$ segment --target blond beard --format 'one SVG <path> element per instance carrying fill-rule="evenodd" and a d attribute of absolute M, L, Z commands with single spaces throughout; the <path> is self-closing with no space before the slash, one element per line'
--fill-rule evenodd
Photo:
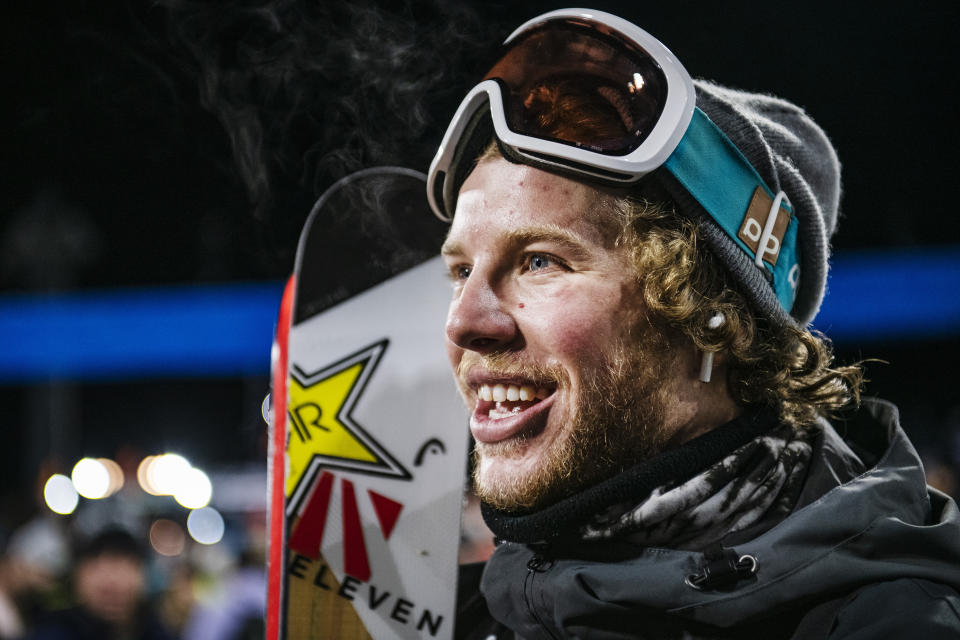
<path fill-rule="evenodd" d="M 505 511 L 531 511 L 544 507 L 614 475 L 662 450 L 666 439 L 664 420 L 668 398 L 662 383 L 664 371 L 669 370 L 672 361 L 667 339 L 649 325 L 625 342 L 642 347 L 618 344 L 599 366 L 581 373 L 580 378 L 584 382 L 574 404 L 574 413 L 544 456 L 530 472 L 510 478 L 485 478 L 481 471 L 481 461 L 489 456 L 504 459 L 523 457 L 526 448 L 523 434 L 508 441 L 486 444 L 477 442 L 473 454 L 475 491 L 485 503 Z M 510 364 L 511 358 L 509 353 L 481 357 L 488 368 L 506 374 L 515 374 L 537 382 L 569 386 L 569 378 L 559 369 Z"/>

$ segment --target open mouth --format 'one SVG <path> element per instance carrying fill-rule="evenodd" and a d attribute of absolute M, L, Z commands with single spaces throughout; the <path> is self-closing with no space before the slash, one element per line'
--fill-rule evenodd
<path fill-rule="evenodd" d="M 471 420 L 471 429 L 476 439 L 481 442 L 495 442 L 516 436 L 522 433 L 529 437 L 543 429 L 546 424 L 546 419 L 556 388 L 520 382 L 490 382 L 476 385 L 477 404 Z"/>

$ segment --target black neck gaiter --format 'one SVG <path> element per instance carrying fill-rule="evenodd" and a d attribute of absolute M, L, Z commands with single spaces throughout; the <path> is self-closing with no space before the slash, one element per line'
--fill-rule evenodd
<path fill-rule="evenodd" d="M 778 424 L 774 411 L 756 411 L 745 414 L 682 445 L 646 460 L 615 476 L 535 512 L 516 514 L 497 510 L 487 505 L 481 506 L 485 521 L 498 539 L 529 544 L 579 540 L 594 541 L 627 537 L 638 544 L 676 548 L 695 548 L 736 530 L 749 526 L 773 510 L 788 512 L 804 477 L 811 450 L 809 433 Z"/>

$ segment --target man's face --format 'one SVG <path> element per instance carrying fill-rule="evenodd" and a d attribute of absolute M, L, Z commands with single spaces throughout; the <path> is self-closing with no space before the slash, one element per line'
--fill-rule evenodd
<path fill-rule="evenodd" d="M 75 590 L 78 601 L 91 613 L 102 620 L 117 625 L 127 625 L 133 618 L 144 590 L 145 580 L 143 564 L 138 560 L 126 555 L 107 552 L 81 561 L 75 571 Z"/>
<path fill-rule="evenodd" d="M 477 442 L 475 481 L 480 498 L 503 509 L 535 509 L 624 468 L 662 446 L 667 401 L 664 372 L 671 369 L 668 342 L 646 319 L 627 250 L 617 245 L 615 230 L 599 211 L 599 193 L 585 185 L 536 169 L 496 159 L 481 162 L 465 182 L 443 252 L 455 286 L 446 326 L 449 355 L 467 406 L 473 410 L 469 426 Z"/>

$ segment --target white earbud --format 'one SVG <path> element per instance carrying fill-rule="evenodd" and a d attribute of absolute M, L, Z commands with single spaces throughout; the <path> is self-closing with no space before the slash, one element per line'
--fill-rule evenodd
<path fill-rule="evenodd" d="M 699 378 L 701 382 L 709 383 L 711 380 L 714 356 L 714 352 L 710 351 L 704 351 L 702 357 Z M 721 313 L 717 313 L 710 318 L 707 324 L 708 328 L 713 330 L 718 328 L 724 324 L 725 318 Z"/>

